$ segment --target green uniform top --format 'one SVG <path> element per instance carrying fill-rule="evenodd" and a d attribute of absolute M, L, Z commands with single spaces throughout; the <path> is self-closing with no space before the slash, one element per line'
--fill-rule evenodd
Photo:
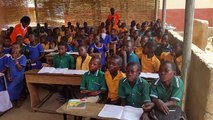
<path fill-rule="evenodd" d="M 81 82 L 80 90 L 89 90 L 93 91 L 100 90 L 106 91 L 106 86 L 104 74 L 102 71 L 97 70 L 95 73 L 92 73 L 89 71 L 84 74 Z"/>
<path fill-rule="evenodd" d="M 130 85 L 127 79 L 128 78 L 125 78 L 119 81 L 119 88 L 118 93 L 119 97 L 126 100 L 128 106 L 129 105 L 135 107 L 141 107 L 144 103 L 149 102 L 151 101 L 149 95 L 149 85 L 147 81 L 140 77 L 138 77 L 138 79 L 136 81 L 134 86 L 132 88 Z"/>
<path fill-rule="evenodd" d="M 184 88 L 183 83 L 181 79 L 179 77 L 175 76 L 171 81 L 171 84 L 169 89 L 167 91 L 166 89 L 161 82 L 160 79 L 153 81 L 153 82 L 150 88 L 150 96 L 152 99 L 157 98 L 155 99 L 160 99 L 165 102 L 168 102 L 166 101 L 173 99 L 171 100 L 176 100 L 177 102 L 176 104 L 181 107 L 182 103 L 182 97 Z"/>
<path fill-rule="evenodd" d="M 136 62 L 140 64 L 139 59 L 136 54 L 132 51 L 127 57 L 127 64 L 131 62 Z"/>
<path fill-rule="evenodd" d="M 66 52 L 63 56 L 59 56 L 59 54 L 54 55 L 53 62 L 53 66 L 56 68 L 65 68 L 74 69 L 75 65 L 75 63 L 74 59 L 70 54 L 69 56 Z"/>

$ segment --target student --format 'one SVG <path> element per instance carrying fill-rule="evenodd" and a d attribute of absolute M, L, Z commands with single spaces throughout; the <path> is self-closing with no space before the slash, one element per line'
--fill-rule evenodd
<path fill-rule="evenodd" d="M 67 50 L 66 48 L 67 51 L 65 52 L 72 52 L 73 51 L 72 46 L 69 45 L 68 42 L 69 37 L 68 36 L 65 36 L 61 37 L 61 42 L 68 44 L 67 45 Z"/>
<path fill-rule="evenodd" d="M 5 74 L 6 70 L 6 68 L 5 64 L 7 63 L 8 57 L 4 54 L 3 49 L 3 44 L 0 43 L 0 74 Z M 2 91 L 4 87 L 3 78 L 4 77 L 0 77 L 0 91 Z"/>
<path fill-rule="evenodd" d="M 141 58 L 143 53 L 143 49 L 145 45 L 148 41 L 148 37 L 146 36 L 142 36 L 141 41 L 140 40 L 141 47 L 138 47 L 135 49 L 135 53 L 140 60 Z"/>
<path fill-rule="evenodd" d="M 141 105 L 149 105 L 151 101 L 149 95 L 149 86 L 148 82 L 139 76 L 141 71 L 141 65 L 135 62 L 132 62 L 128 64 L 126 68 L 126 78 L 123 79 L 119 81 L 118 97 L 119 96 L 121 100 L 121 105 L 123 106 L 127 105 L 140 108 L 143 106 Z"/>
<path fill-rule="evenodd" d="M 11 101 L 15 101 L 16 104 L 19 98 L 23 89 L 24 83 L 24 75 L 25 69 L 27 62 L 27 60 L 25 56 L 20 54 L 21 48 L 19 43 L 13 43 L 12 48 L 12 53 L 10 57 L 8 59 L 6 66 L 8 70 L 7 74 L 8 76 L 8 90 L 10 98 Z"/>
<path fill-rule="evenodd" d="M 50 44 L 46 39 L 46 35 L 42 35 L 41 37 L 40 35 L 40 42 L 44 50 L 48 50 L 50 48 Z"/>
<path fill-rule="evenodd" d="M 134 42 L 134 47 L 141 47 L 140 41 L 141 43 L 141 37 L 137 34 L 139 34 L 138 30 L 134 30 L 133 33 L 133 37 L 132 41 Z"/>
<path fill-rule="evenodd" d="M 169 39 L 168 34 L 164 34 L 162 37 L 161 44 L 159 45 L 158 46 L 155 52 L 156 57 L 157 56 L 160 56 L 162 52 L 170 52 L 172 49 L 172 47 L 169 43 Z"/>
<path fill-rule="evenodd" d="M 60 29 L 57 27 L 58 28 L 54 28 L 53 31 L 53 36 L 54 42 L 59 43 L 61 41 L 61 37 L 62 37 L 60 33 Z"/>
<path fill-rule="evenodd" d="M 108 90 L 107 98 L 106 100 L 106 104 L 111 104 L 118 105 L 120 104 L 120 100 L 118 96 L 118 92 L 119 82 L 120 80 L 126 77 L 126 75 L 121 71 L 122 65 L 122 61 L 123 61 L 121 57 L 117 55 L 115 55 L 111 57 L 110 58 L 108 62 L 108 68 L 106 72 L 105 73 L 105 78 Z"/>
<path fill-rule="evenodd" d="M 65 68 L 74 69 L 75 67 L 75 63 L 74 58 L 70 55 L 66 53 L 67 49 L 67 43 L 63 42 L 60 42 L 58 45 L 58 51 L 59 53 L 55 55 L 54 54 L 53 61 L 53 66 L 56 68 Z"/>
<path fill-rule="evenodd" d="M 120 42 L 119 38 L 115 29 L 112 29 L 111 32 L 111 36 L 110 34 L 111 38 L 111 43 L 116 44 L 116 49 L 119 49 L 120 47 Z"/>
<path fill-rule="evenodd" d="M 115 18 L 112 18 L 111 21 L 109 28 L 109 32 L 111 35 L 112 29 L 115 29 L 117 33 L 119 31 L 119 27 L 118 26 L 115 22 Z"/>
<path fill-rule="evenodd" d="M 182 50 L 183 46 L 182 42 L 177 42 L 174 47 L 174 49 L 172 53 L 172 55 L 174 59 L 174 63 L 175 63 L 177 67 L 176 66 L 177 70 L 177 75 L 181 75 L 182 63 L 182 52 L 183 54 Z"/>
<path fill-rule="evenodd" d="M 4 54 L 11 54 L 11 49 L 12 51 L 11 47 L 10 42 L 11 44 L 11 40 L 10 37 L 7 37 L 3 38 L 3 50 Z"/>
<path fill-rule="evenodd" d="M 146 30 L 144 35 L 148 37 L 149 38 L 149 42 L 154 42 L 154 38 L 153 38 L 151 30 L 147 29 L 149 30 Z"/>
<path fill-rule="evenodd" d="M 100 42 L 100 37 L 97 35 L 95 35 L 95 39 L 94 42 L 90 47 L 91 51 L 90 49 L 91 54 L 96 53 L 100 53 L 101 55 L 101 70 L 104 71 L 105 71 L 106 67 L 106 54 L 108 51 L 108 47 L 107 49 L 106 45 Z"/>
<path fill-rule="evenodd" d="M 124 21 L 121 25 L 121 28 L 119 29 L 119 33 L 128 32 L 128 29 L 126 27 L 126 23 Z"/>
<path fill-rule="evenodd" d="M 107 47 L 108 49 L 109 47 L 109 43 L 111 43 L 111 39 L 110 35 L 106 34 L 106 30 L 107 29 L 103 28 L 101 30 L 100 38 L 102 43 L 106 45 Z"/>
<path fill-rule="evenodd" d="M 157 34 L 156 32 L 157 36 L 155 38 L 155 42 L 158 44 L 160 44 L 163 36 L 164 35 L 163 28 L 158 28 L 157 30 Z"/>
<path fill-rule="evenodd" d="M 128 63 L 133 62 L 140 63 L 138 58 L 135 54 L 133 50 L 134 50 L 133 44 L 132 41 L 126 41 L 125 45 L 124 46 L 124 51 L 122 51 L 123 63 L 124 61 L 123 65 L 124 63 L 124 67 L 126 67 Z"/>
<path fill-rule="evenodd" d="M 53 36 L 53 33 L 51 29 L 48 29 L 47 34 L 46 40 L 49 42 L 52 42 L 53 38 L 52 34 Z"/>
<path fill-rule="evenodd" d="M 87 97 L 92 97 L 96 100 L 90 102 L 96 102 L 100 100 L 101 94 L 103 94 L 106 90 L 106 86 L 105 81 L 104 74 L 103 72 L 99 70 L 101 65 L 101 61 L 99 57 L 92 57 L 91 61 L 89 63 L 89 71 L 84 74 L 82 78 L 80 89 L 80 93 L 86 96 Z"/>
<path fill-rule="evenodd" d="M 44 54 L 44 50 L 41 44 L 39 43 L 37 43 L 35 36 L 32 34 L 29 35 L 30 44 L 28 46 L 27 44 L 27 49 L 29 53 L 29 57 L 28 62 L 30 65 L 31 63 L 32 69 L 41 69 L 42 65 L 41 60 L 44 56 L 45 52 Z"/>
<path fill-rule="evenodd" d="M 156 115 L 157 119 L 159 117 L 158 115 L 165 119 L 171 117 L 171 115 L 173 115 L 177 114 L 178 112 L 178 111 L 172 113 L 169 110 L 170 107 L 173 107 L 173 109 L 181 108 L 182 102 L 183 91 L 184 89 L 183 83 L 181 79 L 179 77 L 175 76 L 176 74 L 176 67 L 174 63 L 172 62 L 166 61 L 162 63 L 160 67 L 159 74 L 160 78 L 154 81 L 153 82 L 150 88 L 150 96 L 152 100 L 152 101 L 155 105 L 153 106 L 156 111 L 160 111 L 163 113 Z M 177 116 L 175 117 L 177 118 L 182 115 Z M 174 106 L 178 106 L 179 107 L 174 107 Z"/>
<path fill-rule="evenodd" d="M 147 42 L 144 47 L 143 52 L 141 59 L 142 72 L 155 73 L 157 73 L 159 69 L 160 65 L 160 61 L 158 59 L 155 55 L 154 53 L 156 46 L 157 45 L 153 42 Z"/>
<path fill-rule="evenodd" d="M 90 57 L 88 53 L 87 54 L 87 50 L 86 46 L 81 46 L 81 44 L 78 48 L 79 55 L 76 60 L 76 70 L 89 70 L 89 63 L 91 59 L 91 55 Z"/>

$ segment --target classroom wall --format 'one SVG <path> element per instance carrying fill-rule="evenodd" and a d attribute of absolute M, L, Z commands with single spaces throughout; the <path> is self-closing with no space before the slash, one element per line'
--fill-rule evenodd
<path fill-rule="evenodd" d="M 210 54 L 208 54 L 203 51 L 195 45 L 193 43 L 192 48 L 192 52 L 190 68 L 188 74 L 188 85 L 186 101 L 185 106 L 186 104 L 186 114 L 189 120 L 212 120 L 213 118 L 213 60 L 212 62 L 213 56 Z M 178 41 L 183 41 L 183 37 L 181 37 L 178 33 L 173 31 L 169 31 L 169 36 L 171 40 L 172 45 L 173 44 Z"/>

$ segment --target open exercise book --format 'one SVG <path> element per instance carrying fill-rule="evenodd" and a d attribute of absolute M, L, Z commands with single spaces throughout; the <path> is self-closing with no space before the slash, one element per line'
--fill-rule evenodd
<path fill-rule="evenodd" d="M 86 72 L 88 71 L 86 70 L 70 70 L 67 68 L 61 68 L 47 67 L 43 67 L 42 69 L 38 71 L 39 75 L 41 73 L 48 73 L 63 74 L 73 74 L 82 75 Z"/>
<path fill-rule="evenodd" d="M 141 108 L 137 108 L 130 106 L 124 106 L 110 105 L 106 104 L 98 115 L 100 117 L 107 118 L 111 118 L 125 120 L 139 120 L 141 115 L 142 115 L 143 111 L 143 109 Z"/>

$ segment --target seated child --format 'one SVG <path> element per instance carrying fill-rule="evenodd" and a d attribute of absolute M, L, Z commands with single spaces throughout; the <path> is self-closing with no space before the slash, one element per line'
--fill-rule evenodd
<path fill-rule="evenodd" d="M 95 35 L 95 39 L 94 42 L 90 47 L 91 51 L 90 49 L 91 54 L 96 53 L 100 53 L 101 55 L 101 70 L 104 71 L 105 71 L 106 67 L 106 52 L 108 52 L 108 49 L 105 44 L 101 43 L 100 41 L 100 37 L 97 35 Z"/>
<path fill-rule="evenodd" d="M 27 49 L 29 53 L 29 56 L 28 63 L 31 64 L 32 69 L 41 69 L 42 65 L 41 59 L 43 58 L 45 53 L 44 54 L 44 50 L 41 44 L 37 42 L 35 36 L 32 34 L 29 35 L 30 44 L 28 46 L 27 44 Z"/>
<path fill-rule="evenodd" d="M 12 51 L 11 46 L 11 44 L 10 46 L 11 41 L 10 37 L 4 37 L 3 40 L 3 50 L 4 54 L 11 54 L 11 49 Z"/>
<path fill-rule="evenodd" d="M 141 43 L 141 37 L 137 34 L 139 34 L 139 31 L 138 30 L 134 30 L 133 33 L 133 39 L 132 39 L 134 43 L 134 47 L 141 47 L 140 41 Z"/>
<path fill-rule="evenodd" d="M 100 37 L 101 43 L 105 44 L 107 47 L 108 49 L 109 47 L 109 43 L 111 43 L 111 39 L 110 34 L 109 36 L 106 32 L 106 29 L 104 28 L 101 29 Z"/>
<path fill-rule="evenodd" d="M 168 34 L 164 34 L 162 37 L 161 44 L 159 45 L 158 46 L 155 52 L 156 57 L 157 56 L 160 56 L 162 52 L 170 52 L 172 49 L 171 45 L 169 43 L 169 39 Z"/>
<path fill-rule="evenodd" d="M 115 55 L 111 57 L 110 56 L 108 63 L 108 68 L 106 72 L 105 73 L 105 78 L 108 90 L 108 93 L 107 97 L 106 104 L 111 104 L 118 105 L 120 104 L 120 100 L 118 96 L 118 92 L 119 82 L 120 80 L 126 77 L 126 75 L 121 71 L 122 65 L 122 58 L 120 57 L 121 56 Z"/>
<path fill-rule="evenodd" d="M 5 74 L 6 70 L 6 66 L 5 65 L 7 62 L 8 57 L 4 54 L 3 49 L 3 44 L 0 43 L 0 74 Z M 3 77 L 0 77 L 0 90 L 1 92 L 4 88 Z"/>
<path fill-rule="evenodd" d="M 117 50 L 120 46 L 119 43 L 119 38 L 115 29 L 112 29 L 111 32 L 111 36 L 110 34 L 111 38 L 111 43 L 117 44 L 116 45 Z"/>
<path fill-rule="evenodd" d="M 181 69 L 182 65 L 182 52 L 183 46 L 182 42 L 177 42 L 174 47 L 174 51 L 173 49 L 174 52 L 172 52 L 172 56 L 174 56 L 174 62 L 176 65 L 178 69 L 177 70 L 177 75 L 180 75 L 181 73 L 181 71 L 182 67 Z"/>
<path fill-rule="evenodd" d="M 135 50 L 135 54 L 137 55 L 140 60 L 141 58 L 143 53 L 143 49 L 145 45 L 148 41 L 148 37 L 146 36 L 142 36 L 140 43 L 141 41 L 140 45 L 141 43 L 141 47 L 137 47 Z"/>
<path fill-rule="evenodd" d="M 176 109 L 176 112 L 170 112 L 169 108 L 172 107 L 177 106 L 181 107 L 182 103 L 182 97 L 184 88 L 183 83 L 183 82 L 179 77 L 175 76 L 176 74 L 176 67 L 174 63 L 172 62 L 166 61 L 162 63 L 160 67 L 159 74 L 160 78 L 154 81 L 153 82 L 150 88 L 150 96 L 152 100 L 152 102 L 156 105 L 152 106 L 156 108 L 152 108 L 155 109 L 157 113 L 157 111 L 160 111 L 164 114 L 160 114 L 156 115 L 157 119 L 159 116 L 157 115 L 159 115 L 165 119 L 163 120 L 170 120 L 167 118 L 172 116 L 170 115 L 175 115 L 177 111 Z M 176 116 L 177 118 L 177 115 Z"/>
<path fill-rule="evenodd" d="M 126 41 L 124 47 L 124 51 L 122 51 L 123 62 L 125 62 L 123 64 L 125 65 L 123 67 L 125 68 L 126 67 L 128 63 L 133 62 L 135 62 L 140 63 L 138 58 L 135 54 L 133 50 L 134 50 L 133 42 L 131 41 Z"/>
<path fill-rule="evenodd" d="M 67 44 L 67 51 L 65 52 L 73 52 L 72 48 L 68 43 L 69 36 L 68 38 L 68 36 L 64 36 L 62 37 L 61 38 L 61 42 L 62 42 Z"/>
<path fill-rule="evenodd" d="M 91 59 L 91 55 L 90 57 L 88 53 L 87 54 L 87 50 L 86 46 L 81 46 L 81 44 L 78 48 L 79 55 L 76 60 L 76 70 L 89 70 L 89 63 Z"/>
<path fill-rule="evenodd" d="M 50 49 L 50 42 L 47 41 L 46 36 L 47 35 L 44 35 L 40 36 L 40 42 L 44 50 L 46 50 Z"/>
<path fill-rule="evenodd" d="M 70 55 L 66 53 L 67 49 L 67 43 L 63 42 L 60 42 L 58 45 L 58 51 L 59 53 L 55 55 L 54 54 L 53 61 L 53 66 L 56 68 L 65 68 L 74 69 L 75 67 L 75 63 L 74 58 Z"/>
<path fill-rule="evenodd" d="M 157 30 L 157 34 L 156 32 L 157 36 L 155 37 L 155 41 L 157 44 L 161 44 L 162 37 L 164 32 L 163 33 L 163 28 L 158 28 Z"/>
<path fill-rule="evenodd" d="M 21 46 L 21 54 L 25 55 L 26 57 L 26 45 L 24 44 L 24 40 L 22 36 L 20 35 L 19 34 L 16 38 L 16 42 L 20 44 Z"/>
<path fill-rule="evenodd" d="M 12 53 L 10 57 L 8 59 L 6 66 L 8 70 L 7 72 L 8 78 L 8 90 L 11 102 L 12 101 L 17 101 L 19 98 L 23 89 L 24 85 L 24 75 L 25 69 L 27 62 L 27 60 L 25 56 L 20 54 L 21 48 L 19 43 L 15 42 L 12 46 Z"/>
<path fill-rule="evenodd" d="M 147 43 L 146 43 L 144 47 L 143 52 L 141 59 L 142 72 L 155 73 L 157 73 L 159 69 L 160 65 L 160 61 L 158 59 L 155 55 L 154 53 L 156 46 L 157 45 L 153 42 L 149 42 Z"/>
<path fill-rule="evenodd" d="M 154 39 L 152 35 L 152 31 L 148 29 L 149 30 L 146 30 L 144 35 L 148 37 L 149 38 L 149 42 L 154 42 Z"/>
<path fill-rule="evenodd" d="M 100 100 L 101 94 L 103 94 L 106 90 L 106 86 L 105 81 L 104 74 L 103 72 L 99 70 L 101 65 L 101 59 L 98 57 L 92 57 L 92 58 L 89 63 L 89 71 L 84 74 L 82 78 L 80 89 L 80 93 L 86 96 L 89 103 L 90 102 L 98 102 Z M 91 99 L 92 97 L 92 101 L 90 101 Z"/>
<path fill-rule="evenodd" d="M 119 30 L 120 33 L 128 32 L 128 29 L 126 27 L 126 23 L 124 21 L 121 25 L 121 28 Z"/>
<path fill-rule="evenodd" d="M 148 82 L 139 76 L 141 71 L 141 65 L 135 62 L 132 62 L 128 64 L 126 68 L 126 78 L 120 80 L 119 83 L 118 96 L 119 96 L 121 100 L 121 104 L 122 106 L 129 105 L 135 107 L 141 108 L 143 106 L 141 105 L 146 105 L 150 104 L 151 101 L 149 95 L 149 86 Z"/>

